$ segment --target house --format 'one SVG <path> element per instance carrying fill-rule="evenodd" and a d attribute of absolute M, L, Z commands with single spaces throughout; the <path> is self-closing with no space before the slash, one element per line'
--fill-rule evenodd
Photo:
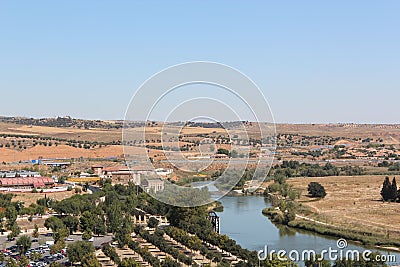
<path fill-rule="evenodd" d="M 40 173 L 36 172 L 29 171 L 25 170 L 20 170 L 22 171 L 0 171 L 0 178 L 7 178 L 24 177 L 41 177 Z"/>
<path fill-rule="evenodd" d="M 50 166 L 54 168 L 55 167 L 65 168 L 70 165 L 71 165 L 71 162 L 53 161 L 42 161 L 42 164 L 45 165 Z"/>
<path fill-rule="evenodd" d="M 169 175 L 173 173 L 173 169 L 169 169 L 159 168 L 157 169 L 155 169 L 156 174 L 158 175 L 165 176 Z"/>
<path fill-rule="evenodd" d="M 103 173 L 103 171 L 104 167 L 99 165 L 94 165 L 96 166 L 92 166 L 91 168 L 97 176 L 101 176 Z"/>
<path fill-rule="evenodd" d="M 128 182 L 132 182 L 137 185 L 141 184 L 140 183 L 140 173 L 139 173 L 132 171 L 126 167 L 122 167 L 120 168 L 116 167 L 112 167 L 110 168 L 104 168 L 102 171 L 102 175 L 99 177 L 106 178 L 111 178 L 113 183 L 128 184 Z"/>
<path fill-rule="evenodd" d="M 93 176 L 89 173 L 85 172 L 81 172 L 79 176 L 81 178 L 87 178 Z"/>
<path fill-rule="evenodd" d="M 150 192 L 156 193 L 157 192 L 164 190 L 164 180 L 160 178 L 144 178 L 141 183 L 142 189 L 149 193 Z"/>
<path fill-rule="evenodd" d="M 141 166 L 137 165 L 139 166 L 132 166 L 131 165 L 130 170 L 136 173 L 138 173 L 142 175 L 150 175 L 155 174 L 155 170 L 152 168 L 150 168 L 145 166 Z"/>
<path fill-rule="evenodd" d="M 118 183 L 127 184 L 128 182 L 132 182 L 137 185 L 140 183 L 140 174 L 138 173 L 133 172 L 129 170 L 119 170 L 117 171 L 111 172 L 111 176 L 112 180 L 114 183 Z"/>
<path fill-rule="evenodd" d="M 17 173 L 15 172 L 7 171 L 9 172 L 1 173 L 1 177 L 8 178 L 13 178 L 17 177 Z"/>
<path fill-rule="evenodd" d="M 19 177 L 15 178 L 0 178 L 0 186 L 2 187 L 15 188 L 35 188 L 48 187 L 52 187 L 56 184 L 55 183 L 53 179 L 48 177 Z"/>
<path fill-rule="evenodd" d="M 18 171 L 18 175 L 21 177 L 41 177 L 40 173 L 39 172 L 35 172 L 23 170 L 19 172 Z"/>

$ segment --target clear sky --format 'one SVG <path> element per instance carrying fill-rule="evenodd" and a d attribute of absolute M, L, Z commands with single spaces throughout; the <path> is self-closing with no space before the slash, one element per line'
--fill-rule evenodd
<path fill-rule="evenodd" d="M 258 84 L 268 100 L 277 122 L 309 123 L 328 122 L 400 123 L 399 108 L 400 88 L 400 1 L 395 0 L 371 1 L 366 0 L 338 1 L 299 1 L 0 1 L 0 115 L 38 117 L 70 115 L 74 117 L 96 119 L 122 119 L 130 99 L 137 88 L 151 75 L 171 65 L 194 60 L 214 61 L 226 64 L 241 70 Z"/>

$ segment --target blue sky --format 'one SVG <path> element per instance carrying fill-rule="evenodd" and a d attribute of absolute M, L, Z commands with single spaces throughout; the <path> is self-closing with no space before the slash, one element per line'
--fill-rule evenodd
<path fill-rule="evenodd" d="M 130 99 L 135 91 L 145 80 L 158 71 L 175 64 L 196 60 L 214 61 L 229 65 L 242 71 L 257 83 L 267 98 L 276 121 L 300 123 L 333 122 L 400 123 L 398 102 L 400 94 L 400 1 L 171 1 L 0 1 L 0 84 L 1 94 L 0 115 L 39 117 L 70 115 L 74 117 L 97 119 L 122 119 Z"/>

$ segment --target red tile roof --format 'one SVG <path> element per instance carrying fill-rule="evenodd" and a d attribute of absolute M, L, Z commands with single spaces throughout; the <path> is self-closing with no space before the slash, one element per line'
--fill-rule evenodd
<path fill-rule="evenodd" d="M 47 177 L 29 177 L 23 178 L 19 177 L 17 178 L 0 178 L 0 185 L 4 187 L 11 186 L 27 186 L 42 187 L 46 185 L 53 185 L 55 181 L 51 178 Z"/>

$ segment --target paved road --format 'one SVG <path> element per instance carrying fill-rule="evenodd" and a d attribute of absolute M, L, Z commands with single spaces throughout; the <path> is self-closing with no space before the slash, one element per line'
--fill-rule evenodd
<path fill-rule="evenodd" d="M 102 245 L 101 244 L 112 241 L 112 236 L 110 235 L 107 235 L 103 236 L 94 236 L 93 239 L 94 239 L 93 243 L 94 247 L 98 247 Z M 75 235 L 70 235 L 69 238 L 71 238 L 75 241 L 66 241 L 66 243 L 67 245 L 76 241 L 80 241 L 82 240 L 82 236 L 81 235 L 77 235 L 73 234 Z"/>

